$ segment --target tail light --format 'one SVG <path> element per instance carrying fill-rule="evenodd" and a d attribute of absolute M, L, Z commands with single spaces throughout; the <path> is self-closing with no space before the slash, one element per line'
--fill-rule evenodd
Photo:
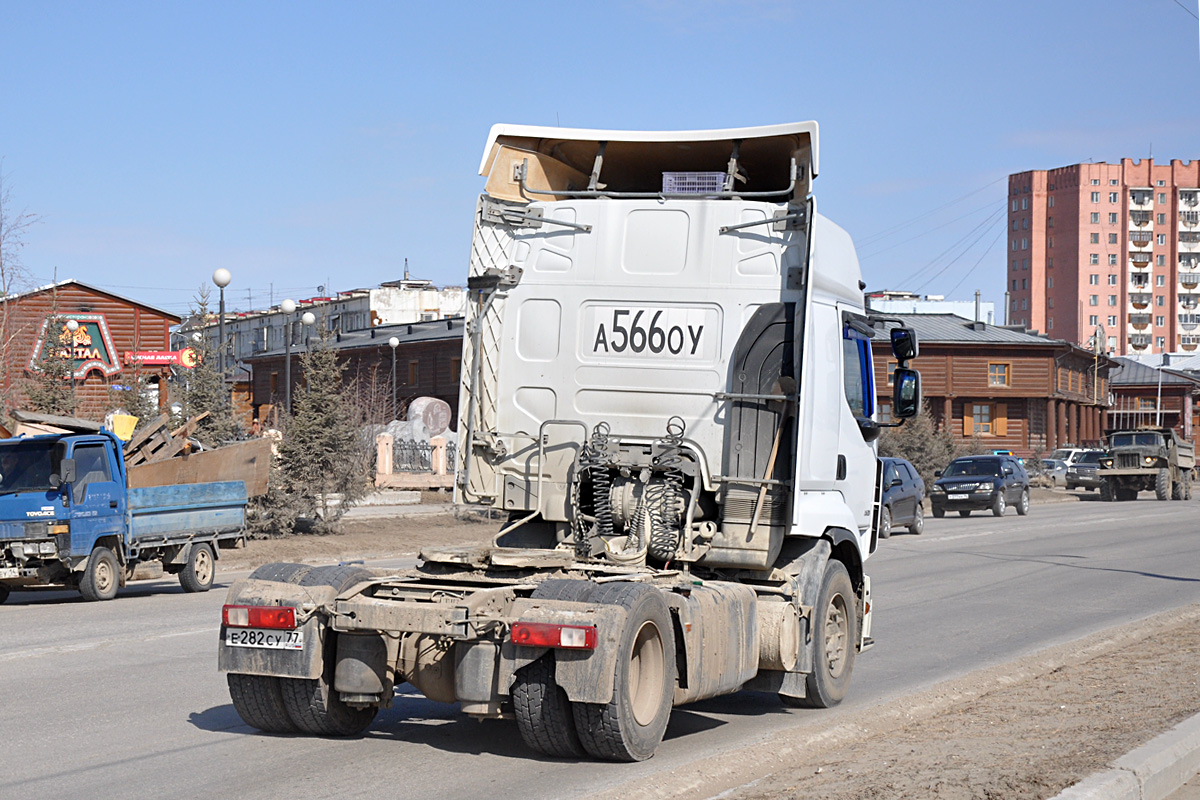
<path fill-rule="evenodd" d="M 295 608 L 288 606 L 254 606 L 224 605 L 222 611 L 223 625 L 230 627 L 242 627 L 276 629 L 296 629 Z"/>
<path fill-rule="evenodd" d="M 511 639 L 514 644 L 526 646 L 589 650 L 595 649 L 597 640 L 597 630 L 595 626 L 571 626 L 545 623 L 517 622 L 511 626 Z"/>

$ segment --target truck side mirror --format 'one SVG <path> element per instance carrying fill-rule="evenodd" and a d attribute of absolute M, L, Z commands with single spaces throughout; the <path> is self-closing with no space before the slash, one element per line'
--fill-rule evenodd
<path fill-rule="evenodd" d="M 916 331 L 911 328 L 898 327 L 891 330 L 890 335 L 892 352 L 899 362 L 903 363 L 918 356 L 919 352 L 919 346 Z"/>
<path fill-rule="evenodd" d="M 920 374 L 915 370 L 903 367 L 897 367 L 893 374 L 893 403 L 892 416 L 899 419 L 911 418 L 919 412 L 920 406 Z"/>
<path fill-rule="evenodd" d="M 61 482 L 69 484 L 74 482 L 76 478 L 76 461 L 72 458 L 67 459 L 63 459 L 60 464 Z"/>

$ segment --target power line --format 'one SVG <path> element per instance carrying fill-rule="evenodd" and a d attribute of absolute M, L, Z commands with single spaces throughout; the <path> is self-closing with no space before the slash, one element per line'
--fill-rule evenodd
<path fill-rule="evenodd" d="M 859 260 L 865 260 L 886 252 L 899 246 L 915 240 L 940 229 L 992 207 L 992 203 L 975 209 L 965 214 L 948 221 L 942 224 L 926 230 L 907 239 L 896 242 L 881 249 L 873 252 L 861 255 Z"/>
<path fill-rule="evenodd" d="M 984 259 L 992 250 L 997 242 L 1005 232 L 1003 225 L 997 235 L 988 246 L 980 257 L 971 268 L 956 285 L 949 290 L 946 294 L 951 296 L 955 292 L 978 267 Z"/>
<path fill-rule="evenodd" d="M 1002 206 L 936 256 L 924 266 L 904 278 L 900 283 L 903 284 L 918 280 L 927 271 L 935 268 L 944 258 L 981 229 L 986 232 L 998 219 L 1002 219 L 1006 211 L 1006 207 Z M 941 274 L 940 270 L 933 277 Z"/>
<path fill-rule="evenodd" d="M 979 231 L 978 235 L 957 255 L 944 266 L 932 275 L 923 283 L 915 291 L 922 289 L 945 272 L 967 253 L 990 230 L 990 226 L 1003 220 L 1004 209 L 1002 209 L 960 240 L 945 251 L 943 255 L 951 250 L 976 231 Z"/>
<path fill-rule="evenodd" d="M 1175 0 L 1173 1 L 1194 18 L 1200 20 L 1196 13 L 1182 3 L 1181 0 Z"/>
<path fill-rule="evenodd" d="M 987 184 L 958 197 L 940 206 L 934 208 L 908 220 L 899 223 L 881 231 L 857 239 L 861 248 L 889 235 L 894 232 L 935 213 L 956 204 L 989 188 L 1002 180 L 1006 180 L 1008 176 L 1004 175 Z"/>

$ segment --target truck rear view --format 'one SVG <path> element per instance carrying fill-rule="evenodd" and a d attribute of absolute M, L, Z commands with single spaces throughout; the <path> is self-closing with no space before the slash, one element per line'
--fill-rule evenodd
<path fill-rule="evenodd" d="M 515 717 L 525 742 L 545 754 L 631 760 L 649 758 L 661 740 L 672 706 L 749 688 L 777 692 L 785 703 L 821 707 L 838 703 L 848 689 L 855 654 L 870 643 L 870 581 L 863 566 L 875 544 L 879 489 L 871 341 L 875 330 L 864 310 L 858 263 L 848 235 L 816 212 L 810 188 L 817 171 L 817 125 L 811 122 L 751 129 L 664 133 L 571 130 L 499 125 L 491 130 L 480 171 L 488 180 L 476 210 L 468 283 L 471 293 L 463 358 L 456 501 L 492 507 L 508 515 L 490 547 L 425 550 L 419 568 L 402 574 L 329 572 L 276 564 L 231 589 L 221 652 L 235 704 L 248 721 L 266 729 L 353 734 L 391 699 L 392 686 L 406 680 L 432 699 L 459 702 L 467 715 Z M 904 364 L 917 353 L 911 330 L 892 333 L 897 360 L 892 417 L 916 412 L 919 377 Z M 280 628 L 297 632 L 290 651 L 229 642 L 280 608 L 290 608 Z M 323 716 L 320 726 L 304 718 L 315 702 Z"/>

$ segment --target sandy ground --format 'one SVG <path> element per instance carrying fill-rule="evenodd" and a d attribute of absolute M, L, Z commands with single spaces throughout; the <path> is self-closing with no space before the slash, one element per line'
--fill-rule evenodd
<path fill-rule="evenodd" d="M 1200 605 L 1160 615 L 933 687 L 929 690 L 842 715 L 832 727 L 827 717 L 779 736 L 655 781 L 654 786 L 620 794 L 624 800 L 640 797 L 715 797 L 740 799 L 820 797 L 827 800 L 940 800 L 1048 798 L 1200 710 Z M 304 535 L 248 543 L 247 548 L 223 553 L 222 570 L 244 569 L 273 561 L 325 562 L 416 555 L 423 546 L 486 542 L 499 527 L 499 521 L 475 517 L 459 520 L 446 505 L 445 512 L 346 520 L 342 534 L 323 536 Z"/>

